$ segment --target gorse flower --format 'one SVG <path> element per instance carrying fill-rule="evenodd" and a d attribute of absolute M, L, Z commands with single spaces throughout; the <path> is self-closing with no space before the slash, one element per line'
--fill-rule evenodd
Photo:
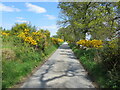
<path fill-rule="evenodd" d="M 33 35 L 40 35 L 42 33 L 38 32 L 32 32 Z"/>
<path fill-rule="evenodd" d="M 29 32 L 31 30 L 27 29 L 24 29 L 25 32 Z"/>
<path fill-rule="evenodd" d="M 63 40 L 58 38 L 58 42 L 63 42 Z"/>
<path fill-rule="evenodd" d="M 14 32 L 14 35 L 20 38 L 21 38 L 22 42 L 24 42 L 29 43 L 32 47 L 32 45 L 36 45 L 40 47 L 46 47 L 50 44 L 48 43 L 50 40 L 50 32 L 46 30 L 32 31 L 29 29 L 24 29 L 19 32 Z M 63 42 L 63 40 L 58 38 L 56 38 L 52 39 L 52 40 L 54 44 L 59 44 L 57 43 Z M 8 36 L 9 34 L 10 33 L 2 32 L 1 31 L 1 35 Z"/>
<path fill-rule="evenodd" d="M 37 45 L 37 42 L 31 37 L 25 37 L 24 41 L 31 43 L 33 45 Z"/>
<path fill-rule="evenodd" d="M 1 32 L 2 35 L 5 36 L 11 35 L 10 34 L 5 32 Z"/>
<path fill-rule="evenodd" d="M 59 38 L 52 38 L 53 43 L 56 44 L 63 42 L 65 41 Z"/>
<path fill-rule="evenodd" d="M 100 40 L 78 40 L 80 41 L 76 42 L 76 44 L 84 46 L 90 48 L 100 48 L 104 46 L 102 46 L 103 42 Z"/>
<path fill-rule="evenodd" d="M 25 38 L 26 36 L 24 32 L 21 32 L 18 36 L 18 37 Z"/>
<path fill-rule="evenodd" d="M 22 32 L 18 33 L 18 37 L 22 38 L 24 42 L 26 42 L 32 45 L 41 45 L 39 46 L 44 45 L 45 45 L 45 46 L 49 44 L 46 43 L 48 39 L 47 40 L 48 37 L 46 36 L 49 36 L 49 32 L 47 31 L 48 32 L 44 31 L 40 31 L 28 32 L 31 30 L 27 29 L 24 29 Z M 61 40 L 59 39 L 59 41 L 63 41 Z"/>

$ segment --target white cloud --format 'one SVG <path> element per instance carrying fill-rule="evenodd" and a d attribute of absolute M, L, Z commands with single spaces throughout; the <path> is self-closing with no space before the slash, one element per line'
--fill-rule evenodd
<path fill-rule="evenodd" d="M 16 22 L 21 23 L 29 23 L 29 21 L 25 20 L 16 20 Z"/>
<path fill-rule="evenodd" d="M 26 7 L 28 8 L 28 12 L 29 11 L 37 13 L 42 13 L 46 12 L 46 9 L 42 7 L 35 5 L 34 5 L 30 3 L 26 3 Z"/>
<path fill-rule="evenodd" d="M 52 37 L 52 35 L 56 35 L 56 33 L 58 29 L 57 25 L 49 25 L 47 26 L 42 26 L 39 28 L 46 30 L 46 29 L 50 31 L 51 35 Z"/>
<path fill-rule="evenodd" d="M 48 17 L 48 19 L 53 20 L 51 19 L 56 19 L 56 17 L 52 15 L 44 15 Z"/>
<path fill-rule="evenodd" d="M 5 4 L 0 3 L 0 11 L 11 12 L 17 12 L 21 11 L 21 10 L 12 6 L 11 7 L 9 6 L 3 5 Z"/>
<path fill-rule="evenodd" d="M 16 18 L 22 20 L 26 18 L 20 17 L 16 17 Z"/>
<path fill-rule="evenodd" d="M 15 17 L 17 18 L 16 22 L 21 23 L 28 23 L 30 22 L 24 19 L 26 18 L 20 17 Z"/>

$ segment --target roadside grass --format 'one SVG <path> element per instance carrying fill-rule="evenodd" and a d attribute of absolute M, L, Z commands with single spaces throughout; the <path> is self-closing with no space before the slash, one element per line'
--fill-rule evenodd
<path fill-rule="evenodd" d="M 19 46 L 13 48 L 13 46 L 11 49 L 15 52 L 16 56 L 14 59 L 15 60 L 6 60 L 2 59 L 2 88 L 9 88 L 16 84 L 20 82 L 21 79 L 29 74 L 30 74 L 33 69 L 41 64 L 42 64 L 46 57 L 47 57 L 54 51 L 58 48 L 57 46 L 53 45 L 49 46 L 49 48 L 46 48 L 45 53 L 41 52 L 43 51 L 39 51 L 37 52 L 33 50 L 35 49 L 28 47 L 30 48 L 25 47 L 21 45 L 20 44 L 20 48 Z M 11 48 L 9 46 L 5 45 L 4 48 L 8 47 L 6 48 L 10 49 Z"/>
<path fill-rule="evenodd" d="M 79 49 L 74 45 L 72 45 L 70 44 L 71 49 L 72 49 L 76 56 L 78 58 L 85 68 L 89 73 L 89 74 L 98 85 L 100 88 L 110 88 L 106 85 L 108 81 L 107 73 L 102 64 L 100 63 L 95 62 L 94 59 L 95 53 L 95 49 L 91 49 L 87 50 Z"/>
<path fill-rule="evenodd" d="M 2 67 L 3 71 L 3 75 L 2 73 L 3 78 L 1 79 L 3 79 L 2 83 L 2 87 L 10 87 L 18 82 L 19 82 L 20 79 L 25 76 L 29 73 L 30 73 L 32 69 L 36 66 L 37 66 L 38 62 L 33 61 L 35 62 L 33 62 L 31 59 L 31 61 L 27 61 L 23 63 L 19 61 L 13 61 L 3 62 L 3 65 L 5 66 Z"/>

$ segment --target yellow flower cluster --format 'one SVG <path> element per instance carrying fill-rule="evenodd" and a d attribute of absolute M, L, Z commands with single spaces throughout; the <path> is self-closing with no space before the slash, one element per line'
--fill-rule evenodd
<path fill-rule="evenodd" d="M 32 32 L 33 35 L 40 35 L 42 33 L 38 32 Z"/>
<path fill-rule="evenodd" d="M 65 41 L 59 38 L 52 38 L 53 43 L 56 44 L 63 42 Z"/>
<path fill-rule="evenodd" d="M 24 29 L 25 32 L 29 32 L 31 30 L 27 29 Z"/>
<path fill-rule="evenodd" d="M 23 39 L 24 41 L 29 43 L 33 45 L 37 45 L 37 41 L 32 38 L 34 38 L 33 35 L 36 35 L 37 32 L 32 32 L 32 33 L 31 35 L 29 31 L 31 31 L 29 29 L 25 29 L 24 32 L 22 32 L 17 36 Z"/>
<path fill-rule="evenodd" d="M 102 46 L 103 44 L 102 40 L 93 40 L 89 42 L 91 43 L 93 47 L 98 48 L 104 47 Z"/>
<path fill-rule="evenodd" d="M 63 42 L 63 39 L 59 39 L 58 37 L 58 42 Z"/>
<path fill-rule="evenodd" d="M 9 35 L 9 33 L 1 32 L 2 35 L 7 36 Z"/>
<path fill-rule="evenodd" d="M 20 33 L 16 33 L 18 34 L 18 37 L 24 38 L 28 35 L 30 30 L 28 29 L 24 29 L 24 31 L 19 34 Z"/>
<path fill-rule="evenodd" d="M 37 45 L 37 42 L 31 37 L 25 37 L 24 41 L 31 43 L 33 45 Z"/>
<path fill-rule="evenodd" d="M 43 41 L 45 41 L 45 45 L 47 45 L 46 40 L 47 42 L 47 36 L 46 38 L 47 33 L 43 31 L 44 32 L 39 31 L 35 32 L 30 32 L 30 30 L 28 29 L 24 29 L 23 32 L 19 33 L 18 32 L 18 37 L 22 38 L 24 41 L 29 43 L 33 45 L 37 45 L 40 44 L 38 45 L 43 44 Z M 58 40 L 61 41 L 63 40 Z M 49 34 L 49 33 L 48 32 L 48 34 Z"/>
<path fill-rule="evenodd" d="M 57 38 L 51 38 L 53 43 L 56 44 L 58 44 Z"/>
<path fill-rule="evenodd" d="M 18 37 L 25 38 L 26 36 L 24 32 L 21 32 L 18 36 Z"/>
<path fill-rule="evenodd" d="M 78 40 L 80 41 L 76 42 L 79 46 L 80 45 L 90 48 L 99 48 L 104 46 L 102 46 L 103 42 L 100 40 Z"/>

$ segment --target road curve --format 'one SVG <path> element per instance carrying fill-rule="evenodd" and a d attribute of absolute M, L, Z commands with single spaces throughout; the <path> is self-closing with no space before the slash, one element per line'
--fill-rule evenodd
<path fill-rule="evenodd" d="M 79 62 L 74 55 L 72 51 L 69 47 L 67 43 L 65 43 L 59 47 L 56 51 L 48 60 L 45 64 L 41 67 L 26 81 L 25 81 L 21 87 L 22 88 L 94 88 L 93 84 L 92 83 L 92 82 L 87 75 L 86 71 L 85 70 L 81 64 Z"/>

